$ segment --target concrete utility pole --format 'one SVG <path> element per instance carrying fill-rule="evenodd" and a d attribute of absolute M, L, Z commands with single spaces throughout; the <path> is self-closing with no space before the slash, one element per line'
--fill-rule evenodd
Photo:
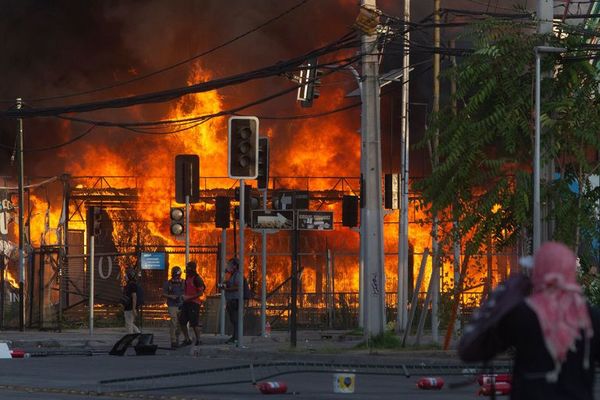
<path fill-rule="evenodd" d="M 538 34 L 551 34 L 553 25 L 554 0 L 538 0 L 537 3 Z M 541 205 L 541 215 L 538 215 L 538 219 L 534 223 L 542 224 L 537 228 L 537 236 L 534 228 L 534 242 L 534 252 L 538 248 L 541 243 L 551 239 L 553 235 L 553 228 L 548 218 L 550 205 L 546 203 Z M 549 182 L 553 180 L 554 166 L 553 160 L 547 160 L 541 166 L 541 180 L 544 182 Z M 542 71 L 542 78 L 550 77 L 551 71 Z"/>
<path fill-rule="evenodd" d="M 361 51 L 362 55 L 362 80 L 361 139 L 361 175 L 364 180 L 362 193 L 361 224 L 363 228 L 361 240 L 365 240 L 364 251 L 364 308 L 364 334 L 367 339 L 380 334 L 384 332 L 385 322 L 385 285 L 383 243 L 383 222 L 381 184 L 381 151 L 380 128 L 380 106 L 378 72 L 377 35 L 364 33 L 362 37 Z M 376 9 L 376 0 L 361 0 L 361 6 L 371 9 Z"/>
<path fill-rule="evenodd" d="M 410 38 L 409 26 L 410 22 L 410 0 L 404 0 L 404 41 L 403 50 L 402 75 L 403 83 L 402 87 L 401 130 L 401 200 L 399 226 L 398 257 L 398 286 L 397 317 L 397 331 L 405 331 L 407 323 L 408 291 L 408 249 L 409 245 L 408 236 L 408 207 L 409 177 L 409 96 L 410 50 L 408 49 Z M 415 304 L 411 304 L 411 309 L 415 307 Z"/>

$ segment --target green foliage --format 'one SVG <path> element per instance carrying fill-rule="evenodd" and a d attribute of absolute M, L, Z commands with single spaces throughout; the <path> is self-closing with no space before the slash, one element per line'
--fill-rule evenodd
<path fill-rule="evenodd" d="M 466 251 L 475 254 L 491 237 L 498 248 L 510 245 L 531 228 L 532 212 L 532 164 L 534 121 L 534 47 L 545 42 L 570 49 L 581 48 L 586 39 L 573 34 L 565 39 L 539 37 L 532 33 L 529 23 L 520 24 L 513 21 L 486 20 L 465 35 L 474 45 L 475 51 L 445 73 L 445 78 L 456 80 L 457 93 L 434 115 L 425 139 L 416 146 L 427 146 L 439 136 L 439 145 L 436 152 L 440 162 L 433 166 L 432 173 L 415 186 L 422 194 L 432 216 L 460 221 L 441 236 L 442 244 L 449 245 L 455 237 L 468 238 Z M 542 202 L 555 205 L 550 216 L 556 223 L 556 239 L 575 245 L 598 237 L 598 222 L 593 209 L 594 201 L 598 202 L 598 191 L 581 191 L 579 195 L 570 191 L 569 184 L 576 180 L 581 187 L 589 186 L 588 175 L 599 172 L 598 163 L 590 163 L 589 152 L 600 150 L 600 114 L 598 110 L 598 72 L 587 60 L 562 61 L 553 55 L 547 54 L 542 57 L 544 69 L 555 71 L 554 76 L 542 80 L 543 156 L 544 160 L 556 160 L 562 178 L 542 188 Z"/>
<path fill-rule="evenodd" d="M 362 342 L 355 347 L 359 348 L 382 349 L 397 349 L 401 348 L 401 343 L 400 338 L 392 331 L 388 330 L 383 333 L 379 335 L 372 337 L 366 342 Z"/>

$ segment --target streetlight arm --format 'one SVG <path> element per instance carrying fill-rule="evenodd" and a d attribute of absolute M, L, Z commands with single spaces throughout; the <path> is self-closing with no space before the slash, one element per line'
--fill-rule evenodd
<path fill-rule="evenodd" d="M 534 46 L 534 51 L 536 54 L 545 53 L 564 53 L 568 51 L 567 48 L 558 47 L 546 46 L 536 46 L 535 48 Z"/>

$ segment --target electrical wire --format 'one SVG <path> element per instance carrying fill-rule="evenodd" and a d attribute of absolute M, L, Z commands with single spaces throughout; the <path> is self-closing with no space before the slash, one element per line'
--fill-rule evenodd
<path fill-rule="evenodd" d="M 119 122 L 92 120 L 83 118 L 60 115 L 57 117 L 70 121 L 91 124 L 96 126 L 115 127 L 119 127 L 131 130 L 137 133 L 160 134 L 169 134 L 191 129 L 198 125 L 186 126 L 184 124 L 195 123 L 200 124 L 214 118 L 229 115 L 233 115 L 245 109 L 261 104 L 297 90 L 298 87 L 302 86 L 307 83 L 305 81 L 294 86 L 237 107 L 211 114 L 193 117 L 174 120 L 146 121 L 142 122 Z M 174 130 L 161 133 L 142 131 L 142 129 L 159 125 L 172 125 L 175 124 L 182 124 L 185 126 Z M 357 55 L 344 60 L 340 64 L 340 60 L 336 60 L 337 67 L 330 70 L 322 75 L 323 77 L 333 73 L 358 60 L 361 56 Z M 315 77 L 312 81 L 315 81 L 321 77 Z"/>
<path fill-rule="evenodd" d="M 96 125 L 92 125 L 80 134 L 72 138 L 65 142 L 57 144 L 44 147 L 28 148 L 24 148 L 22 151 L 27 153 L 34 152 L 39 152 L 51 150 L 66 146 L 75 142 L 81 139 L 93 131 L 96 127 Z M 3 148 L 12 150 L 12 146 L 5 145 L 0 143 L 0 148 Z"/>
<path fill-rule="evenodd" d="M 53 96 L 30 99 L 29 102 L 36 102 L 62 99 L 76 97 L 96 93 L 140 81 L 163 73 L 189 63 L 202 57 L 212 53 L 233 43 L 263 28 L 289 14 L 311 0 L 303 0 L 279 14 L 267 20 L 259 25 L 216 46 L 210 49 L 173 64 L 167 66 L 143 75 L 124 81 L 85 91 Z M 7 103 L 14 102 L 14 100 L 0 100 L 0 103 Z"/>
<path fill-rule="evenodd" d="M 25 189 L 35 188 L 41 186 L 42 186 L 55 181 L 58 179 L 58 176 L 54 176 L 44 180 L 38 183 L 26 185 L 22 187 Z M 20 188 L 18 187 L 10 187 L 2 186 L 1 185 L 0 190 L 17 190 Z"/>
<path fill-rule="evenodd" d="M 311 52 L 274 65 L 227 77 L 182 87 L 109 100 L 65 106 L 59 106 L 40 108 L 9 110 L 5 111 L 0 114 L 8 117 L 25 118 L 41 116 L 54 116 L 69 113 L 78 113 L 110 108 L 122 108 L 136 105 L 165 102 L 179 98 L 187 94 L 198 93 L 217 89 L 227 86 L 243 83 L 251 80 L 264 78 L 279 75 L 296 70 L 300 64 L 313 57 L 317 57 L 341 50 L 355 47 L 358 43 L 355 32 L 351 32 L 336 41 Z"/>
<path fill-rule="evenodd" d="M 474 4 L 480 5 L 481 6 L 485 6 L 489 7 L 489 1 L 487 4 L 481 1 L 473 0 L 466 0 Z M 496 5 L 496 8 L 499 9 L 505 10 L 514 11 L 514 8 L 503 7 L 501 6 Z"/>

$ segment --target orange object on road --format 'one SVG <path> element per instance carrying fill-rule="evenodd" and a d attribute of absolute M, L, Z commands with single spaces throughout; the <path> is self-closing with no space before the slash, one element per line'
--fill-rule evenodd
<path fill-rule="evenodd" d="M 256 384 L 261 393 L 266 394 L 282 394 L 287 392 L 287 386 L 284 382 L 278 381 L 269 381 L 265 382 L 260 382 Z"/>
<path fill-rule="evenodd" d="M 490 396 L 494 393 L 496 395 L 509 395 L 511 391 L 511 384 L 508 382 L 497 382 L 493 384 L 490 383 L 482 385 L 479 391 L 479 395 Z"/>
<path fill-rule="evenodd" d="M 419 379 L 417 383 L 417 387 L 420 389 L 429 390 L 439 390 L 443 387 L 444 383 L 443 379 L 439 377 L 424 377 Z"/>

